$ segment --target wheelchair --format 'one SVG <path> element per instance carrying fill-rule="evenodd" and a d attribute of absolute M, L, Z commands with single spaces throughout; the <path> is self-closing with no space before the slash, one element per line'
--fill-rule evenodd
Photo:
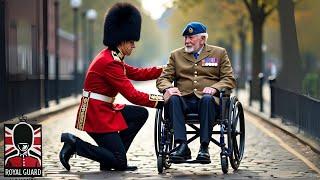
<path fill-rule="evenodd" d="M 210 140 L 212 142 L 221 148 L 220 159 L 222 171 L 225 175 L 228 171 L 229 166 L 228 159 L 229 159 L 231 165 L 234 170 L 238 169 L 244 153 L 245 139 L 245 123 L 243 109 L 241 104 L 235 96 L 231 96 L 231 90 L 223 89 L 219 95 L 219 101 L 220 101 L 218 117 L 213 126 L 217 125 L 221 126 L 219 131 L 213 131 Z M 174 131 L 171 123 L 167 117 L 165 117 L 164 108 L 161 109 L 157 109 L 155 119 L 154 133 L 155 150 L 157 158 L 157 168 L 159 173 L 163 173 L 163 169 L 169 169 L 172 163 L 178 164 L 183 163 L 200 163 L 204 164 L 203 162 L 196 160 L 172 161 L 169 157 L 170 153 L 174 151 L 177 148 L 174 142 Z M 199 118 L 198 114 L 185 114 L 185 122 L 193 130 L 187 130 L 187 135 L 189 134 L 194 135 L 186 141 L 188 144 L 200 136 L 199 127 L 196 125 L 199 124 Z M 219 136 L 215 138 L 214 136 Z"/>

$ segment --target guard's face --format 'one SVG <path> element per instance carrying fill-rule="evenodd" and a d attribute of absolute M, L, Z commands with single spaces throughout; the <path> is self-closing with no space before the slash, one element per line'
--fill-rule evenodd
<path fill-rule="evenodd" d="M 124 55 L 126 56 L 130 56 L 132 52 L 135 47 L 135 41 L 128 41 L 121 43 L 121 44 L 119 48 Z"/>
<path fill-rule="evenodd" d="M 28 143 L 18 143 L 18 149 L 22 152 L 24 152 L 28 150 L 30 146 Z"/>
<path fill-rule="evenodd" d="M 184 36 L 185 47 L 185 51 L 189 53 L 197 52 L 203 45 L 204 43 L 204 38 L 203 36 L 193 35 L 186 35 L 188 36 Z"/>

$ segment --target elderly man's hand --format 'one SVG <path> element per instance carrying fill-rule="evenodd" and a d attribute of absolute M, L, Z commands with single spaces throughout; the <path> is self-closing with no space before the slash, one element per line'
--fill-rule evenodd
<path fill-rule="evenodd" d="M 181 96 L 181 93 L 178 88 L 174 87 L 172 88 L 170 88 L 166 89 L 165 93 L 163 97 L 164 97 L 164 102 L 167 102 L 172 95 L 176 95 Z"/>
<path fill-rule="evenodd" d="M 215 88 L 210 87 L 206 87 L 203 89 L 203 93 L 206 94 L 214 95 L 217 91 Z"/>

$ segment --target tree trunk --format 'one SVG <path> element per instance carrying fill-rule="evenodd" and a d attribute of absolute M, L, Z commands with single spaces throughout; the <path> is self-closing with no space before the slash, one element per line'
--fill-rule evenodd
<path fill-rule="evenodd" d="M 246 71 L 247 73 L 245 64 L 246 60 L 246 36 L 245 32 L 240 31 L 238 37 L 239 35 L 240 45 L 240 70 L 238 80 L 238 88 L 244 88 L 245 86 L 245 82 L 247 77 L 246 73 Z"/>
<path fill-rule="evenodd" d="M 261 49 L 263 38 L 263 19 L 259 19 L 259 17 L 255 17 L 258 19 L 253 20 L 253 42 L 252 61 L 251 76 L 252 82 L 252 86 L 250 89 L 250 94 L 252 99 L 255 100 L 259 100 L 260 94 L 259 95 L 260 89 L 258 75 L 261 71 L 262 73 L 262 49 Z"/>
<path fill-rule="evenodd" d="M 282 68 L 278 77 L 277 82 L 278 86 L 283 88 L 292 90 L 296 92 L 301 93 L 301 89 L 303 76 L 302 66 L 301 62 L 296 31 L 296 28 L 294 14 L 294 4 L 292 0 L 280 0 L 278 6 L 279 15 L 280 23 L 281 38 L 282 58 Z M 293 79 L 288 81 L 288 78 Z"/>

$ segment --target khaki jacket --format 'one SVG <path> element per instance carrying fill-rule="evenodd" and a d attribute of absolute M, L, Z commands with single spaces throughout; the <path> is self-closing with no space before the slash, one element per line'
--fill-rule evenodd
<path fill-rule="evenodd" d="M 216 89 L 220 91 L 222 88 L 226 88 L 233 89 L 235 86 L 235 80 L 233 72 L 229 58 L 225 49 L 217 46 L 205 45 L 200 54 L 197 60 L 194 58 L 193 54 L 185 52 L 184 47 L 173 51 L 170 56 L 169 61 L 166 67 L 160 77 L 156 80 L 156 85 L 160 92 L 162 92 L 166 89 L 173 86 L 172 82 L 176 78 L 176 85 L 178 89 L 179 89 L 183 96 L 193 93 L 198 97 L 201 98 L 203 94 L 202 91 L 205 87 L 211 87 Z"/>

